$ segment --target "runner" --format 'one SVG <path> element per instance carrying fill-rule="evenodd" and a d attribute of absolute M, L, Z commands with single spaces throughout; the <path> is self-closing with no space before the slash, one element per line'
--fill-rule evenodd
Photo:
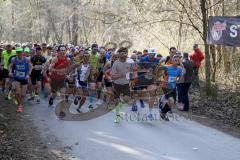
<path fill-rule="evenodd" d="M 166 115 L 167 112 L 171 110 L 171 107 L 176 107 L 174 96 L 174 92 L 176 89 L 176 85 L 179 79 L 179 77 L 185 74 L 185 70 L 183 65 L 178 55 L 176 55 L 172 57 L 173 64 L 169 66 L 165 65 L 164 66 L 160 66 L 160 69 L 162 69 L 165 71 L 167 78 L 166 82 L 163 82 L 164 85 L 163 89 L 165 95 L 163 97 L 162 101 L 164 101 L 164 102 L 160 108 L 160 115 L 162 119 L 169 121 L 168 117 Z M 181 67 L 178 66 L 180 65 Z M 166 102 L 165 100 L 166 98 Z"/>
<path fill-rule="evenodd" d="M 89 83 L 89 87 L 90 91 L 89 96 L 89 101 L 90 103 L 89 108 L 92 109 L 94 108 L 93 98 L 96 97 L 96 85 L 98 74 L 98 65 L 97 67 L 99 56 L 98 49 L 98 45 L 96 44 L 92 44 L 91 49 L 92 51 L 89 58 L 90 58 L 89 61 L 91 66 L 91 70 L 90 74 L 91 72 Z"/>
<path fill-rule="evenodd" d="M 68 74 L 67 75 L 65 81 L 65 85 L 66 89 L 65 94 L 65 98 L 66 102 L 68 102 L 68 98 L 70 94 L 73 94 L 75 97 L 75 86 L 76 82 L 75 82 L 77 75 L 77 69 L 74 70 Z M 70 53 L 72 54 L 68 54 L 67 56 L 70 60 L 70 65 L 72 66 L 76 64 L 75 58 L 74 57 L 74 53 Z"/>
<path fill-rule="evenodd" d="M 176 47 L 170 47 L 169 52 L 169 56 L 168 56 L 164 59 L 162 59 L 162 61 L 160 63 L 163 61 L 164 61 L 167 66 L 168 64 L 168 66 L 173 64 L 173 60 L 172 60 L 174 55 L 176 55 L 177 51 Z"/>
<path fill-rule="evenodd" d="M 8 97 L 9 91 L 11 87 L 10 83 L 9 82 L 9 69 L 8 71 L 9 59 L 10 57 L 16 55 L 16 52 L 11 45 L 12 44 L 8 44 L 7 46 L 6 44 L 6 51 L 5 49 L 2 53 L 1 60 L 2 64 L 0 65 L 3 67 L 2 76 L 3 77 L 2 90 L 3 94 L 4 93 L 6 89 L 6 98 L 4 99 L 8 100 Z"/>
<path fill-rule="evenodd" d="M 145 88 L 148 93 L 149 97 L 148 105 L 149 103 L 149 111 L 148 118 L 151 120 L 153 120 L 152 109 L 154 106 L 154 97 L 153 97 L 157 88 L 156 87 L 154 83 L 154 78 L 153 74 L 155 69 L 159 62 L 159 60 L 155 58 L 155 49 L 151 48 L 150 48 L 148 52 L 148 56 L 143 57 L 138 64 L 138 68 L 140 68 L 141 72 L 138 72 L 138 78 L 137 83 L 136 83 L 134 88 L 132 89 L 137 91 L 140 90 L 144 90 Z M 132 111 L 137 111 L 137 108 L 136 101 L 132 107 Z M 146 107 L 142 99 L 139 99 L 142 108 Z"/>
<path fill-rule="evenodd" d="M 50 81 L 49 77 L 50 78 L 49 70 L 52 60 L 52 59 L 54 56 L 52 51 L 52 47 L 51 49 L 48 49 L 48 54 L 45 65 L 44 65 L 42 73 L 43 73 L 43 77 L 44 91 L 44 95 L 45 99 L 49 94 L 50 96 L 51 90 Z"/>
<path fill-rule="evenodd" d="M 29 76 L 31 72 L 32 68 L 32 66 L 30 62 L 30 60 L 23 56 L 23 49 L 21 48 L 17 48 L 16 50 L 17 56 L 14 58 L 12 60 L 9 66 L 9 76 L 12 77 L 13 77 L 13 88 L 17 102 L 18 106 L 17 112 L 23 112 L 23 100 L 26 94 L 28 79 L 29 81 Z"/>
<path fill-rule="evenodd" d="M 25 57 L 30 59 L 30 49 L 27 47 L 25 47 L 24 50 L 24 55 Z"/>
<path fill-rule="evenodd" d="M 35 95 L 37 98 L 37 103 L 40 103 L 40 93 L 41 89 L 42 75 L 42 70 L 44 66 L 45 62 L 46 64 L 46 59 L 43 55 L 42 57 L 41 50 L 41 49 L 42 48 L 38 47 L 36 49 L 36 55 L 32 57 L 31 58 L 31 62 L 33 66 L 33 68 L 31 74 L 31 84 L 33 85 L 33 89 L 34 88 L 32 93 L 31 94 L 31 99 L 34 100 Z"/>
<path fill-rule="evenodd" d="M 52 59 L 52 53 L 53 47 L 49 45 L 48 47 L 47 45 L 47 54 L 45 56 L 46 60 Z"/>
<path fill-rule="evenodd" d="M 74 59 L 76 63 L 82 63 L 83 59 L 83 54 L 84 56 L 85 50 L 84 49 L 80 49 L 78 53 L 75 54 Z"/>
<path fill-rule="evenodd" d="M 107 96 L 105 95 L 104 99 L 107 105 L 107 109 L 111 110 L 114 108 L 110 105 L 116 103 L 114 102 L 114 98 L 113 94 L 114 96 L 112 81 L 112 73 L 111 69 L 113 65 L 113 64 L 117 59 L 118 61 L 119 56 L 118 53 L 113 53 L 111 56 L 111 57 L 110 61 L 107 62 L 104 67 L 104 83 L 106 88 L 107 94 Z"/>
<path fill-rule="evenodd" d="M 117 52 L 119 55 L 119 59 L 113 63 L 112 70 L 112 77 L 114 86 L 114 90 L 115 98 L 118 98 L 119 102 L 116 106 L 116 116 L 114 121 L 115 123 L 119 123 L 120 121 L 120 107 L 122 106 L 122 102 L 123 100 L 126 102 L 131 103 L 130 93 L 129 80 L 127 80 L 126 76 L 127 74 L 130 70 L 131 64 L 126 62 L 127 61 L 128 49 L 126 48 L 120 48 Z"/>
<path fill-rule="evenodd" d="M 116 96 L 118 97 L 122 94 L 129 97 L 130 95 L 129 82 L 126 78 L 126 75 L 129 71 L 131 66 L 130 63 L 126 63 L 128 51 L 126 48 L 121 48 L 117 51 L 119 55 L 119 59 L 113 63 L 112 70 L 112 78 L 114 82 L 114 88 L 116 92 Z"/>
<path fill-rule="evenodd" d="M 70 66 L 70 58 L 69 60 L 66 56 L 66 46 L 62 45 L 58 46 L 58 53 L 57 57 L 53 58 L 49 67 L 50 74 L 50 78 L 51 94 L 49 100 L 49 106 L 52 106 L 53 104 L 54 99 L 56 96 L 58 91 L 60 91 L 63 87 L 64 89 L 64 85 L 65 75 L 69 72 Z"/>
<path fill-rule="evenodd" d="M 169 56 L 165 57 L 167 58 L 162 58 L 159 63 L 161 65 L 163 63 L 167 66 L 169 66 L 173 64 L 173 56 L 176 55 L 177 51 L 176 47 L 170 47 L 169 52 Z M 163 78 L 160 80 L 164 82 L 167 81 L 167 76 L 165 72 L 164 70 L 161 74 L 164 76 L 160 78 Z M 176 87 L 173 92 L 174 99 L 176 102 L 177 96 L 177 94 Z M 165 83 L 163 83 L 159 84 L 164 86 L 160 86 L 163 88 L 165 87 Z"/>
<path fill-rule="evenodd" d="M 41 48 L 41 55 L 45 57 L 46 59 L 48 54 L 47 48 L 47 44 L 46 43 L 42 43 L 42 45 L 37 47 L 37 48 Z"/>
<path fill-rule="evenodd" d="M 97 97 L 98 101 L 96 103 L 100 105 L 103 103 L 103 100 L 99 99 L 101 98 L 101 94 L 103 87 L 103 79 L 104 71 L 104 67 L 107 62 L 107 60 L 105 56 L 105 50 L 102 48 L 101 47 L 99 54 L 99 56 L 97 64 L 98 71 L 97 78 Z"/>
<path fill-rule="evenodd" d="M 74 100 L 75 105 L 78 105 L 78 106 L 77 110 L 80 114 L 81 110 L 82 105 L 85 103 L 85 102 L 88 95 L 88 83 L 91 73 L 90 75 L 91 70 L 91 66 L 89 62 L 89 58 L 90 56 L 88 52 L 85 52 L 83 56 L 83 61 L 81 65 L 77 68 L 77 88 L 78 86 L 77 92 L 80 97 L 76 97 L 75 102 Z M 78 102 L 80 99 L 80 103 L 78 104 Z"/>

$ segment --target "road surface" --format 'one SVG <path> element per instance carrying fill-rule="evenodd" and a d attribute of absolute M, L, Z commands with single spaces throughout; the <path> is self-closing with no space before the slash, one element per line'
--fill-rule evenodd
<path fill-rule="evenodd" d="M 67 159 L 84 160 L 167 160 L 240 160 L 240 140 L 217 130 L 207 127 L 193 121 L 182 118 L 173 119 L 169 122 L 161 121 L 157 120 L 152 122 L 141 121 L 137 121 L 136 116 L 134 119 L 134 113 L 129 112 L 129 107 L 125 106 L 122 110 L 122 114 L 128 114 L 128 118 L 124 117 L 120 124 L 113 124 L 114 112 L 110 112 L 97 118 L 87 121 L 62 121 L 57 119 L 53 108 L 48 108 L 46 100 L 41 102 L 41 104 L 29 105 L 27 111 L 31 116 L 35 124 L 39 129 L 43 138 L 49 141 L 49 146 L 54 145 L 50 138 L 53 137 L 63 146 L 68 149 L 66 155 Z M 72 113 L 75 113 L 76 106 L 71 105 L 70 109 Z M 141 109 L 141 114 L 148 111 L 145 109 Z M 158 111 L 153 110 L 157 115 Z"/>

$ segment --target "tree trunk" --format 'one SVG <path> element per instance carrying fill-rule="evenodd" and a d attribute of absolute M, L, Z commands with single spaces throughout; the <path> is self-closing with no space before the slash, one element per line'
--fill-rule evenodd
<path fill-rule="evenodd" d="M 75 45 L 77 45 L 78 41 L 78 17 L 77 8 L 78 0 L 72 0 L 73 6 L 73 20 L 72 35 L 72 43 Z"/>
<path fill-rule="evenodd" d="M 201 3 L 202 21 L 203 25 L 203 37 L 205 52 L 205 73 L 206 87 L 205 85 L 206 89 L 206 93 L 207 95 L 211 95 L 211 66 L 210 61 L 209 46 L 206 42 L 207 37 L 208 25 L 208 14 L 206 8 L 206 0 L 202 0 L 200 1 Z"/>
<path fill-rule="evenodd" d="M 178 40 L 177 47 L 179 50 L 181 46 L 182 36 L 182 26 L 183 26 L 182 22 L 183 18 L 183 6 L 181 12 L 181 13 L 179 17 L 180 22 L 179 27 Z"/>
<path fill-rule="evenodd" d="M 210 52 L 212 56 L 212 74 L 211 77 L 212 75 L 211 80 L 213 82 L 217 81 L 216 80 L 216 68 L 217 70 L 216 61 L 216 49 L 215 45 L 211 45 L 210 48 Z"/>
<path fill-rule="evenodd" d="M 14 0 L 11 0 L 12 5 L 11 12 L 11 16 L 12 20 L 11 18 L 12 32 L 12 40 L 15 41 L 15 15 L 14 4 Z"/>

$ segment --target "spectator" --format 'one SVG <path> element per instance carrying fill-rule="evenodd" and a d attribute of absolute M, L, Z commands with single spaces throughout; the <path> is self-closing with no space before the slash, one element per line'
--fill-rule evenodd
<path fill-rule="evenodd" d="M 193 62 L 189 60 L 189 56 L 188 53 L 183 53 L 183 62 L 182 62 L 184 67 L 186 71 L 185 75 L 184 76 L 183 80 L 178 86 L 179 90 L 178 91 L 178 101 L 180 104 L 181 102 L 183 106 L 182 111 L 188 111 L 189 109 L 189 103 L 188 92 L 192 82 L 193 78 L 193 74 L 194 66 Z"/>
<path fill-rule="evenodd" d="M 198 74 L 200 66 L 201 66 L 201 62 L 204 60 L 204 56 L 202 52 L 198 47 L 198 44 L 194 44 L 193 49 L 194 50 L 192 54 L 190 56 L 190 60 L 193 62 L 194 66 L 194 74 L 193 87 L 199 87 L 199 78 Z"/>

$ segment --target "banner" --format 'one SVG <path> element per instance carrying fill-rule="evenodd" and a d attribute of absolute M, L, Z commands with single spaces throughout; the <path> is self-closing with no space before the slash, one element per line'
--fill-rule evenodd
<path fill-rule="evenodd" d="M 208 29 L 207 44 L 215 44 L 231 46 L 240 47 L 240 17 L 228 17 L 216 16 L 212 16 L 210 17 L 209 18 L 208 25 Z"/>

